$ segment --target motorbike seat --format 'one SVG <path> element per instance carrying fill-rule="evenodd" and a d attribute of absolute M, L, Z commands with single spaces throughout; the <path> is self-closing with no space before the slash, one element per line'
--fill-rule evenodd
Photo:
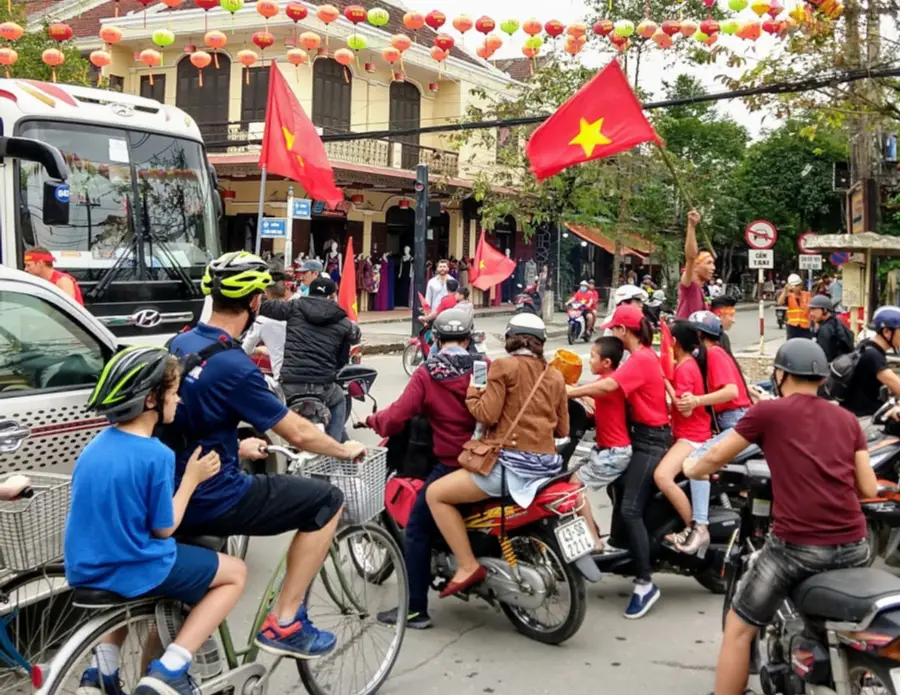
<path fill-rule="evenodd" d="M 227 545 L 227 538 L 216 536 L 199 536 L 181 535 L 177 534 L 175 537 L 178 543 L 195 546 L 212 550 L 216 552 L 224 552 Z"/>
<path fill-rule="evenodd" d="M 891 596 L 899 596 L 899 579 L 886 571 L 872 568 L 855 568 L 828 571 L 814 576 L 799 584 L 794 590 L 791 597 L 798 611 L 807 616 L 834 621 L 859 622 L 869 614 L 878 600 Z"/>
<path fill-rule="evenodd" d="M 758 445 L 750 444 L 733 459 L 730 463 L 736 465 L 741 465 L 752 459 L 759 457 L 760 458 L 764 458 L 762 451 Z"/>
<path fill-rule="evenodd" d="M 130 599 L 110 591 L 87 588 L 74 588 L 72 597 L 73 605 L 80 608 L 97 609 L 104 609 L 123 605 L 134 602 L 141 599 Z"/>

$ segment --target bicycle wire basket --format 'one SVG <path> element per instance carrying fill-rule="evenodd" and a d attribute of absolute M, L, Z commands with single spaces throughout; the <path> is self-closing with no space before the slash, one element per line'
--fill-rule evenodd
<path fill-rule="evenodd" d="M 59 559 L 63 556 L 63 543 L 66 521 L 70 505 L 71 491 L 71 478 L 66 475 L 29 472 L 30 487 L 35 491 L 32 497 L 8 501 L 0 501 L 0 570 L 24 571 L 41 566 Z"/>
<path fill-rule="evenodd" d="M 379 515 L 384 507 L 384 489 L 386 481 L 387 455 L 387 448 L 368 448 L 364 461 L 357 462 L 322 456 L 305 463 L 298 473 L 302 476 L 326 481 L 340 489 L 344 496 L 344 508 L 342 519 L 343 524 L 356 525 L 364 524 Z"/>

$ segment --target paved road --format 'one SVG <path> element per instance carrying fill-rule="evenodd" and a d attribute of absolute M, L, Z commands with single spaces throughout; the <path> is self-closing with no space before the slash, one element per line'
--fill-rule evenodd
<path fill-rule="evenodd" d="M 600 691 L 604 682 L 609 692 L 672 692 L 676 695 L 699 695 L 711 691 L 714 665 L 719 643 L 721 598 L 710 594 L 691 579 L 660 574 L 656 579 L 662 591 L 662 600 L 645 619 L 630 622 L 622 617 L 630 588 L 629 580 L 608 578 L 588 587 L 588 611 L 580 633 L 560 647 L 550 647 L 533 642 L 517 634 L 503 616 L 482 603 L 432 599 L 430 609 L 436 625 L 432 630 L 408 632 L 401 657 L 382 693 L 404 695 L 427 695 L 455 690 L 462 695 L 583 692 Z M 270 571 L 289 542 L 289 537 L 275 541 L 252 540 L 249 552 L 250 579 L 245 598 L 235 612 L 236 637 L 246 634 Z M 399 355 L 367 357 L 365 363 L 380 370 L 374 393 L 381 407 L 397 398 L 406 382 Z M 304 692 L 292 663 L 280 664 L 270 690 L 277 693 Z M 759 338 L 755 312 L 742 312 L 732 335 L 738 349 Z M 611 510 L 603 494 L 595 499 L 600 526 L 608 528 Z M 479 319 L 479 327 L 491 333 L 502 333 L 507 317 Z M 499 342 L 491 338 L 489 346 L 492 356 L 504 352 Z M 566 339 L 551 340 L 550 348 L 567 347 Z M 369 432 L 361 437 L 368 444 L 378 443 Z M 364 406 L 356 404 L 360 418 L 368 414 Z M 406 324 L 385 324 L 398 327 L 403 336 Z M 776 326 L 770 337 L 778 337 Z"/>

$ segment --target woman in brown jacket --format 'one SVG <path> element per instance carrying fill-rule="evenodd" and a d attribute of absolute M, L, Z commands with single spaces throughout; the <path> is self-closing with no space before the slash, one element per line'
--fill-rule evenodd
<path fill-rule="evenodd" d="M 467 393 L 467 408 L 483 429 L 481 440 L 499 445 L 501 449 L 497 462 L 486 477 L 461 469 L 431 484 L 427 490 L 426 499 L 436 523 L 457 560 L 457 572 L 441 594 L 441 598 L 460 592 L 484 579 L 486 572 L 472 552 L 463 518 L 456 506 L 508 494 L 525 509 L 531 504 L 539 488 L 561 471 L 562 461 L 555 448 L 554 438 L 569 436 L 569 421 L 565 383 L 561 373 L 548 367 L 543 355 L 546 334 L 544 322 L 537 316 L 525 313 L 516 315 L 509 323 L 505 336 L 505 347 L 509 356 L 492 362 L 488 375 L 487 386 L 481 388 L 471 385 Z M 512 427 L 523 406 L 529 403 L 516 425 Z M 539 386 L 530 401 L 529 397 L 537 382 Z M 513 432 L 505 442 L 508 431 Z"/>

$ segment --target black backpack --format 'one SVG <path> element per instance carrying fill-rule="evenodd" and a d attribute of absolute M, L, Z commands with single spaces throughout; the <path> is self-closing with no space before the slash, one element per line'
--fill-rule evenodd
<path fill-rule="evenodd" d="M 854 378 L 857 366 L 866 348 L 865 344 L 859 346 L 854 351 L 841 355 L 830 363 L 830 374 L 820 389 L 819 395 L 827 400 L 835 401 L 840 404 L 847 400 Z"/>

